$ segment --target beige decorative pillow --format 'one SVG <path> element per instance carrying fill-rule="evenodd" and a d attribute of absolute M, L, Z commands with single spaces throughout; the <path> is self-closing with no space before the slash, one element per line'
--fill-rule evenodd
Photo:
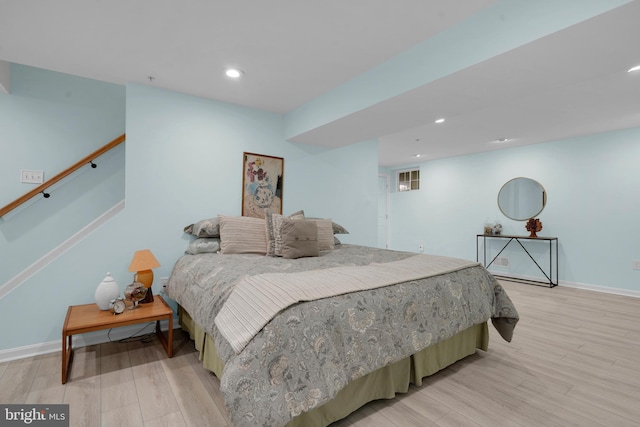
<path fill-rule="evenodd" d="M 298 219 L 298 220 L 283 218 L 281 227 L 282 245 L 282 258 L 293 259 L 303 257 L 314 257 L 319 255 L 318 232 L 317 222 Z"/>
<path fill-rule="evenodd" d="M 247 217 L 239 216 L 241 217 L 218 215 L 220 226 L 220 250 L 222 254 L 238 254 L 247 253 L 266 254 L 267 248 L 267 243 L 265 229 L 265 219 L 261 218 Z"/>
<path fill-rule="evenodd" d="M 318 242 L 320 251 L 325 250 L 331 250 L 335 249 L 332 220 L 330 219 L 315 219 L 310 221 L 315 221 L 317 225 L 318 233 Z"/>

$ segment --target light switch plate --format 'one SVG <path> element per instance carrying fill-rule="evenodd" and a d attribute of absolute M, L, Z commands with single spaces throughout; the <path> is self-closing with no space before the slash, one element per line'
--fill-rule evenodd
<path fill-rule="evenodd" d="M 44 172 L 35 170 L 29 170 L 21 169 L 20 182 L 23 183 L 29 183 L 40 184 L 44 182 Z"/>

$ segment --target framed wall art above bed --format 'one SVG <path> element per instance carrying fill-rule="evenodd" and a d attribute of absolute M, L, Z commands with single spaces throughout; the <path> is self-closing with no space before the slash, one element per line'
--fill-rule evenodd
<path fill-rule="evenodd" d="M 243 152 L 243 176 L 242 199 L 242 216 L 247 216 L 260 218 L 264 218 L 267 210 L 273 213 L 282 214 L 282 202 L 284 170 L 284 159 L 282 158 L 253 153 Z"/>

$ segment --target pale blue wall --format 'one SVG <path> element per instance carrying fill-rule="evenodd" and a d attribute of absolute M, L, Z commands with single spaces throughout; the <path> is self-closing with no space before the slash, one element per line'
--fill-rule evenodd
<path fill-rule="evenodd" d="M 125 128 L 125 86 L 117 85 L 11 63 L 11 94 L 0 94 L 0 205 L 4 205 L 23 195 L 33 185 L 19 183 L 20 169 L 44 170 L 46 179 L 51 177 L 123 133 Z"/>
<path fill-rule="evenodd" d="M 631 270 L 632 259 L 640 259 L 640 241 L 636 223 L 640 209 L 640 199 L 636 196 L 640 183 L 640 170 L 637 165 L 640 154 L 640 128 L 593 135 L 566 140 L 420 163 L 421 189 L 416 192 L 391 193 L 390 248 L 417 252 L 419 243 L 424 242 L 426 252 L 476 260 L 475 235 L 483 232 L 483 224 L 488 217 L 492 222 L 497 218 L 503 225 L 505 234 L 525 235 L 524 222 L 511 221 L 502 215 L 497 206 L 497 195 L 502 185 L 511 178 L 523 176 L 537 180 L 547 189 L 548 199 L 547 205 L 539 217 L 543 224 L 542 236 L 555 236 L 559 238 L 560 282 L 635 291 L 640 291 L 640 271 Z M 535 271 L 520 263 L 521 250 L 508 250 L 505 254 L 515 261 L 510 274 L 532 275 Z M 546 259 L 546 253 L 542 248 L 534 249 L 535 255 Z"/>
<path fill-rule="evenodd" d="M 330 218 L 347 228 L 350 234 L 337 236 L 342 242 L 373 246 L 377 244 L 377 199 L 378 145 L 377 140 L 370 140 L 340 148 L 330 148 L 307 145 L 289 144 L 292 150 L 291 161 L 285 160 L 285 208 L 288 213 L 303 208 L 308 216 Z M 294 195 L 287 200 L 287 194 Z"/>
<path fill-rule="evenodd" d="M 43 170 L 47 180 L 125 132 L 125 87 L 35 68 L 11 64 L 11 94 L 0 94 L 0 206 L 4 206 L 33 189 L 37 185 L 19 183 L 20 169 Z M 0 220 L 0 286 L 99 216 L 107 209 L 124 198 L 124 146 L 120 146 L 96 160 L 98 167 L 94 170 L 87 165 L 66 180 L 64 185 L 59 185 L 47 190 L 52 196 L 47 200 L 39 195 L 32 199 L 31 206 Z"/>
<path fill-rule="evenodd" d="M 353 233 L 342 240 L 364 244 L 374 244 L 376 227 L 377 141 L 367 141 L 344 148 L 335 149 L 296 145 L 284 141 L 282 116 L 275 114 L 157 89 L 149 86 L 131 84 L 126 87 L 126 208 L 114 218 L 0 301 L 0 322 L 3 326 L 0 350 L 50 342 L 58 343 L 67 306 L 93 301 L 96 286 L 109 270 L 123 290 L 133 277 L 126 271 L 135 249 L 151 248 L 162 266 L 154 270 L 156 278 L 168 276 L 175 261 L 185 250 L 188 240 L 182 231 L 186 224 L 221 213 L 239 215 L 241 209 L 242 151 L 285 157 L 284 213 L 304 209 L 309 216 L 332 217 Z"/>

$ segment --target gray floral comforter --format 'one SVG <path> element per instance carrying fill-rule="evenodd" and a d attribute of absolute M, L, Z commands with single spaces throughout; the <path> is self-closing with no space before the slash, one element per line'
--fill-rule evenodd
<path fill-rule="evenodd" d="M 349 265 L 362 265 L 400 260 L 416 254 L 351 245 L 342 245 L 331 251 L 323 251 L 319 257 L 292 260 L 256 255 L 227 255 L 211 254 L 185 255 L 176 262 L 167 286 L 167 295 L 178 302 L 215 341 L 217 352 L 225 364 L 221 386 L 230 417 L 236 426 L 278 426 L 286 424 L 292 417 L 328 402 L 349 382 L 410 355 L 474 325 L 491 319 L 503 338 L 510 341 L 518 316 L 515 308 L 495 278 L 479 265 L 425 279 L 293 305 L 280 313 L 237 355 L 215 327 L 214 320 L 240 276 L 273 272 L 295 272 Z"/>

